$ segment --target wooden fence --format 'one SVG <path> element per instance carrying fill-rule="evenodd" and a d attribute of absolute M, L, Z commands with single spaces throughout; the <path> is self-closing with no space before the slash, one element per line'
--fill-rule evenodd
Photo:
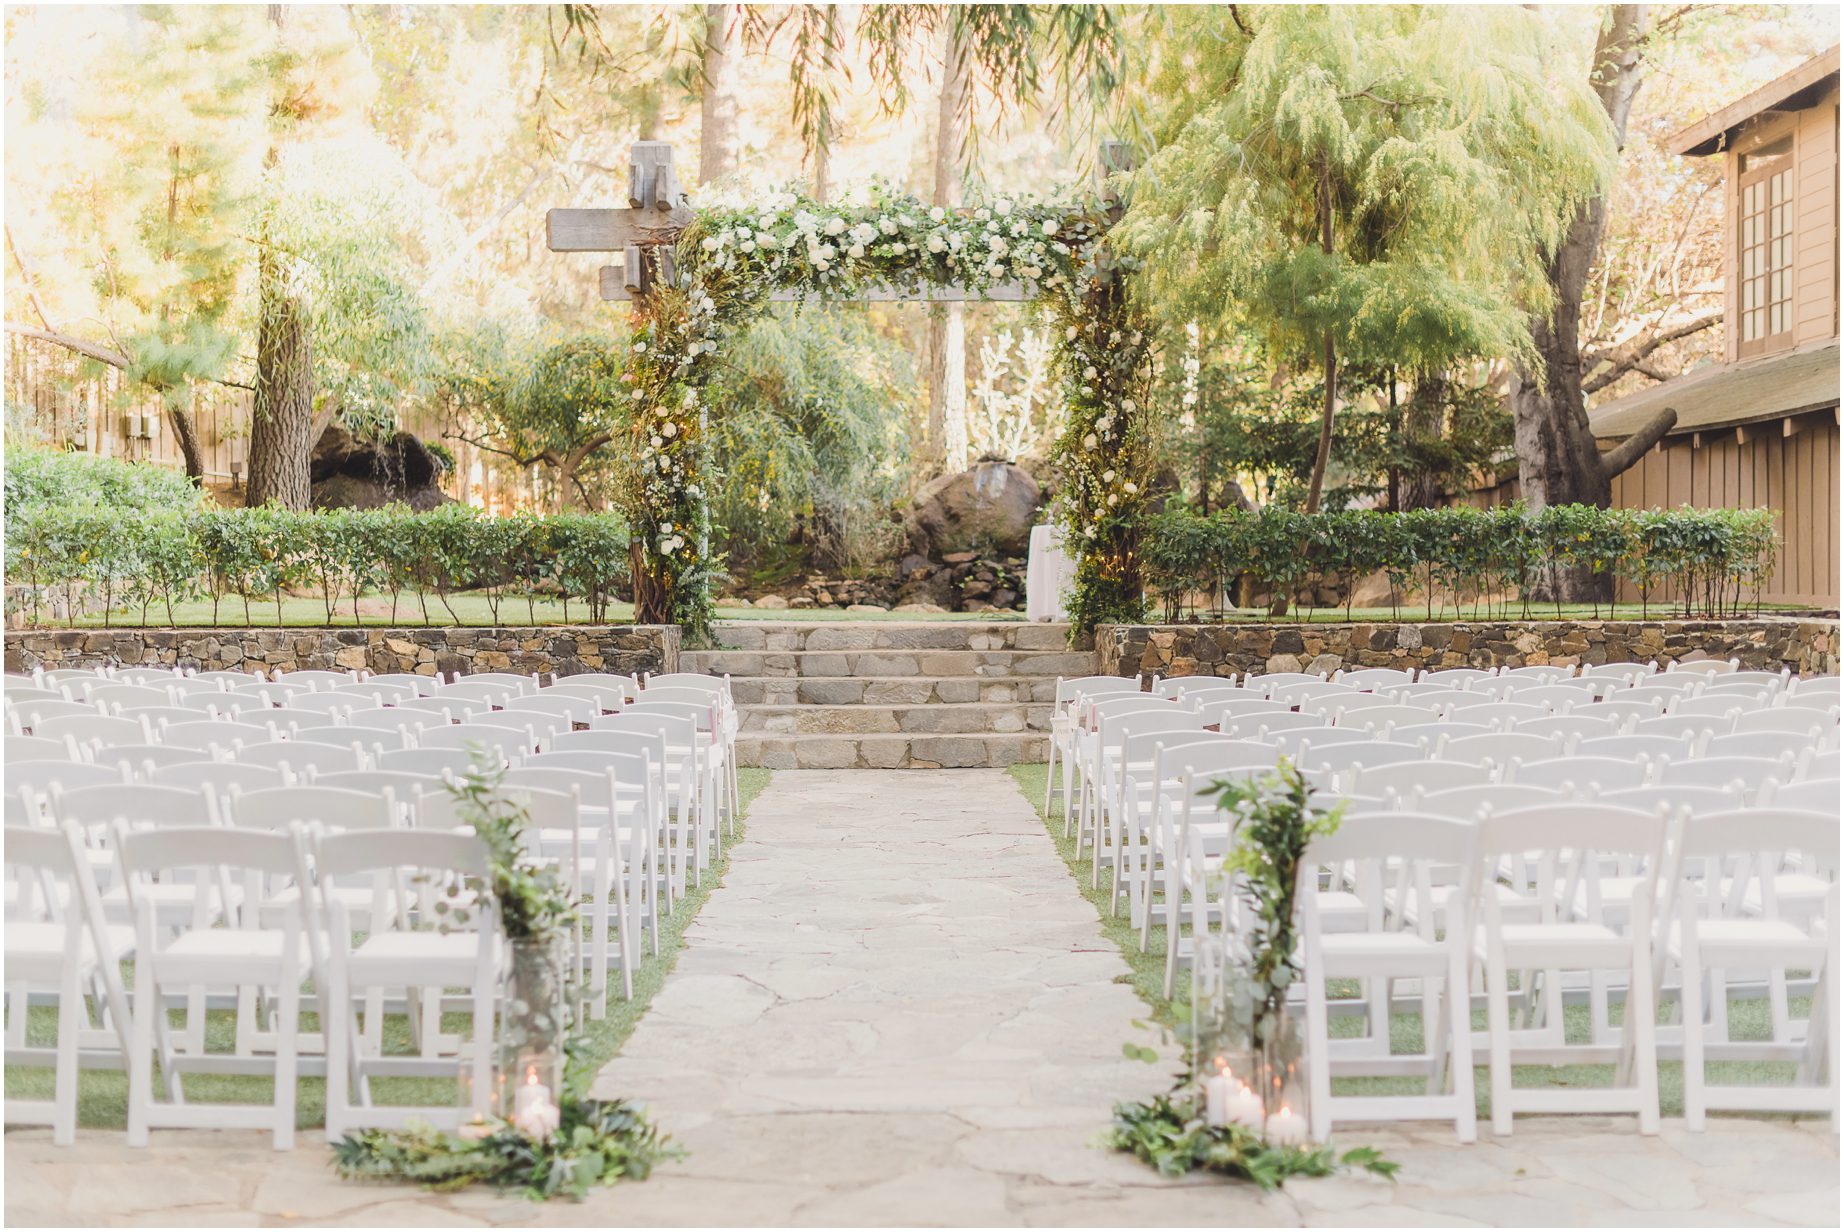
<path fill-rule="evenodd" d="M 53 447 L 183 469 L 185 460 L 161 399 L 128 379 L 119 369 L 88 360 L 45 340 L 6 336 L 4 395 Z M 456 455 L 456 469 L 443 483 L 447 494 L 494 514 L 549 507 L 551 486 L 541 467 L 520 467 L 510 460 L 446 436 L 447 427 L 438 416 L 419 409 L 405 413 L 400 426 L 427 441 L 440 441 Z M 189 393 L 189 409 L 201 452 L 207 485 L 226 503 L 237 503 L 247 474 L 247 450 L 253 393 L 231 386 L 199 383 Z"/>

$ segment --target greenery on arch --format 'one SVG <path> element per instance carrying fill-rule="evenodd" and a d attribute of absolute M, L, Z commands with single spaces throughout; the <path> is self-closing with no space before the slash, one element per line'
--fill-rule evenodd
<path fill-rule="evenodd" d="M 1006 198 L 950 211 L 879 184 L 857 203 L 829 204 L 789 191 L 703 205 L 677 241 L 673 262 L 638 301 L 625 379 L 631 384 L 633 475 L 625 502 L 636 531 L 634 575 L 638 619 L 681 624 L 693 640 L 709 639 L 711 612 L 707 584 L 715 569 L 704 534 L 710 472 L 707 394 L 724 348 L 781 290 L 811 299 L 847 299 L 879 286 L 917 295 L 946 285 L 981 294 L 1002 283 L 1026 283 L 1054 325 L 1067 420 L 1056 454 L 1064 476 L 1063 519 L 1080 560 L 1072 618 L 1079 629 L 1141 616 L 1136 524 L 1144 505 L 1147 402 L 1152 388 L 1151 326 L 1129 297 L 1128 267 L 1106 244 L 1111 219 L 1101 204 Z"/>

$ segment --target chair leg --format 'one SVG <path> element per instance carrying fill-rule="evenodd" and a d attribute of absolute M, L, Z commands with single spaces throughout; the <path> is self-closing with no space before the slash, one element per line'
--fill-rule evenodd
<path fill-rule="evenodd" d="M 1654 1135 L 1659 1132 L 1659 1088 L 1656 1037 L 1657 1031 L 1657 1011 L 1650 956 L 1642 954 L 1642 961 L 1635 962 L 1629 984 L 1626 1019 L 1631 1028 L 1634 1045 L 1633 1059 L 1636 1067 L 1639 1099 L 1639 1126 L 1641 1134 Z"/>
<path fill-rule="evenodd" d="M 326 1040 L 325 1131 L 328 1142 L 338 1142 L 345 1132 L 350 1104 L 350 1084 L 352 1059 L 349 1054 L 354 1042 L 351 1000 L 342 969 L 328 963 L 329 969 L 321 1032 Z"/>
<path fill-rule="evenodd" d="M 1682 932 L 1684 949 L 1681 967 L 1680 995 L 1683 1038 L 1683 1099 L 1686 1129 L 1695 1132 L 1705 1129 L 1706 1113 L 1705 1089 L 1706 1080 L 1704 1054 L 1705 1049 L 1703 991 L 1698 950 L 1693 928 L 1685 927 Z"/>
<path fill-rule="evenodd" d="M 151 1114 L 155 1016 L 163 1012 L 158 989 L 150 971 L 144 965 L 137 972 L 132 998 L 131 1051 L 128 1059 L 129 1073 L 127 1144 L 131 1147 L 149 1146 L 149 1125 Z"/>
<path fill-rule="evenodd" d="M 78 970 L 75 965 L 68 965 L 62 983 L 58 1008 L 58 1027 L 53 1095 L 53 1145 L 69 1146 L 74 1144 L 77 1122 L 77 1094 L 79 1077 L 78 1054 L 78 1039 L 84 1016 L 84 1004 Z"/>
<path fill-rule="evenodd" d="M 1055 780 L 1057 756 L 1057 747 L 1056 736 L 1052 734 L 1049 745 L 1043 808 L 1043 813 L 1046 818 L 1050 817 L 1052 790 Z"/>
<path fill-rule="evenodd" d="M 1450 963 L 1451 974 L 1446 983 L 1446 1009 L 1451 1020 L 1449 1062 L 1452 1089 L 1456 1104 L 1456 1137 L 1460 1143 L 1471 1143 L 1477 1140 L 1477 1121 L 1474 1062 L 1472 1049 L 1471 1006 L 1468 975 L 1463 960 Z"/>
<path fill-rule="evenodd" d="M 1488 956 L 1486 969 L 1488 1028 L 1490 1055 L 1491 1113 L 1493 1133 L 1507 1137 L 1512 1131 L 1512 1082 L 1510 1056 L 1510 1032 L 1508 975 L 1503 957 L 1495 953 Z"/>
<path fill-rule="evenodd" d="M 278 1019 L 276 1032 L 274 1149 L 280 1151 L 293 1149 L 297 1096 L 297 1068 L 300 1016 L 300 975 L 291 965 L 284 972 L 277 1002 Z"/>

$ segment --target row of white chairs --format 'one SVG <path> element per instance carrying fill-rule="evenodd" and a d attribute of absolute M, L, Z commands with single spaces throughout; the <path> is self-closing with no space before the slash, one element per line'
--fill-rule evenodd
<path fill-rule="evenodd" d="M 56 672 L 6 680 L 8 723 L 16 733 L 6 740 L 8 830 L 71 837 L 102 915 L 86 925 L 121 930 L 135 880 L 121 869 L 121 836 L 205 830 L 251 833 L 446 834 L 461 828 L 448 787 L 477 768 L 495 770 L 532 813 L 534 853 L 566 864 L 585 904 L 575 960 L 593 1015 L 605 1015 L 610 973 L 619 973 L 626 996 L 643 936 L 657 954 L 661 919 L 722 844 L 722 818 L 735 822 L 734 711 L 726 679 L 701 676 L 561 678 L 549 684 L 527 677 L 396 680 L 336 673 L 293 673 L 277 681 L 239 674 L 134 671 Z M 203 1058 L 205 985 L 191 980 L 176 1053 L 159 1018 L 162 1071 L 181 1075 L 191 1062 L 261 1068 L 275 1044 L 274 1018 L 281 990 L 273 983 L 239 988 L 235 1052 Z M 90 1017 L 121 1034 L 129 1020 L 91 971 L 90 1002 L 53 983 L 61 1013 L 56 1117 L 67 1135 L 75 1085 L 62 1051 L 65 1020 L 97 1039 Z M 401 1072 L 402 1058 L 381 1058 L 383 1003 L 376 984 L 363 993 L 365 1030 L 352 1041 L 324 1041 L 325 1064 L 352 1072 L 363 1108 L 372 1071 Z M 439 1031 L 440 1009 L 457 1007 L 437 988 L 404 992 L 421 1060 L 452 1076 L 459 1041 Z M 20 978 L 7 981 L 9 1061 L 35 1055 L 25 1044 L 26 1007 L 46 982 L 23 953 Z M 9 877 L 9 915 L 34 925 L 70 922 L 59 906 L 83 897 L 15 894 L 32 876 Z M 170 687 L 172 698 L 213 698 L 225 709 L 194 708 L 124 729 L 146 697 L 106 690 Z M 73 714 L 42 710 L 53 691 L 116 711 Z M 220 934 L 252 926 L 221 909 L 201 917 L 207 932 Z M 285 712 L 304 701 L 331 721 L 310 729 Z M 350 895 L 334 894 L 328 912 L 358 909 Z M 356 1124 L 329 1100 L 329 1126 Z M 237 895 L 219 893 L 220 907 L 239 905 Z M 315 986 L 334 974 L 316 963 Z M 181 879 L 172 892 L 190 894 L 194 882 Z M 383 1107 L 362 1115 L 399 1117 Z M 328 915 L 317 926 L 336 933 Z"/>
<path fill-rule="evenodd" d="M 1061 683 L 1055 723 L 1064 769 L 1065 822 L 1092 851 L 1092 876 L 1111 873 L 1116 909 L 1126 900 L 1145 947 L 1153 927 L 1166 928 L 1167 993 L 1198 938 L 1229 926 L 1235 903 L 1217 875 L 1235 823 L 1222 815 L 1194 827 L 1197 784 L 1267 772 L 1289 756 L 1330 799 L 1343 799 L 1351 819 L 1438 817 L 1476 828 L 1481 816 L 1520 810 L 1607 808 L 1695 821 L 1739 810 L 1828 817 L 1835 837 L 1838 792 L 1835 712 L 1816 710 L 1781 730 L 1610 735 L 1592 728 L 1546 732 L 1498 731 L 1479 725 L 1425 726 L 1406 740 L 1382 740 L 1373 728 L 1337 720 L 1365 712 L 1361 706 L 1300 725 L 1217 732 L 1185 688 L 1140 693 L 1140 681 L 1095 678 Z M 1361 945 L 1401 946 L 1393 936 L 1420 921 L 1430 927 L 1443 910 L 1416 906 L 1400 892 L 1357 896 L 1349 881 L 1313 898 L 1346 928 L 1363 919 L 1381 936 Z M 1774 885 L 1803 912 L 1836 885 L 1821 844 L 1822 877 L 1808 868 L 1779 867 Z M 1775 1048 L 1794 1047 L 1783 968 L 1767 976 Z M 1632 867 L 1623 882 L 1593 879 L 1577 884 L 1566 910 L 1577 915 L 1608 885 L 1621 910 L 1630 910 Z M 1607 1046 L 1609 980 L 1595 975 L 1588 984 L 1595 1045 Z M 1372 1042 L 1387 1039 L 1388 977 L 1365 993 Z M 1549 971 L 1537 1009 L 1551 1034 L 1560 1032 L 1562 980 Z M 1729 986 L 1718 971 L 1710 997 L 1697 1002 L 1720 1036 Z M 1531 895 L 1527 867 L 1518 888 L 1493 881 L 1483 898 L 1502 907 L 1505 894 Z M 1242 684 L 1251 693 L 1279 696 L 1302 681 L 1267 682 L 1256 676 Z M 1452 876 L 1431 890 L 1438 907 L 1456 892 Z M 1306 691 L 1295 715 L 1332 695 Z M 1437 1011 L 1428 1004 L 1423 1028 L 1434 1031 Z M 1523 1097 L 1509 1095 L 1493 1107 L 1512 1110 Z M 1308 979 L 1322 997 L 1322 980 Z"/>

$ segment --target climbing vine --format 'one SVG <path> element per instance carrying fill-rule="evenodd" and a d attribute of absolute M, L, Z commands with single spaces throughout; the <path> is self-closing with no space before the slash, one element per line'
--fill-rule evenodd
<path fill-rule="evenodd" d="M 1056 454 L 1065 479 L 1061 515 L 1079 559 L 1072 617 L 1080 631 L 1106 620 L 1139 618 L 1141 610 L 1136 524 L 1144 500 L 1144 417 L 1151 376 L 1149 327 L 1131 305 L 1123 263 L 1105 244 L 1111 216 L 1100 205 L 1011 198 L 950 210 L 877 184 L 857 203 L 825 204 L 791 191 L 701 205 L 669 254 L 655 253 L 651 288 L 639 297 L 626 379 L 633 404 L 629 508 L 636 530 L 633 567 L 638 620 L 681 624 L 693 643 L 710 638 L 709 582 L 715 572 L 705 525 L 710 472 L 707 394 L 717 355 L 781 291 L 798 298 L 849 299 L 880 286 L 916 296 L 950 285 L 980 295 L 1001 284 L 1022 282 L 1057 326 L 1057 356 L 1068 413 Z"/>

